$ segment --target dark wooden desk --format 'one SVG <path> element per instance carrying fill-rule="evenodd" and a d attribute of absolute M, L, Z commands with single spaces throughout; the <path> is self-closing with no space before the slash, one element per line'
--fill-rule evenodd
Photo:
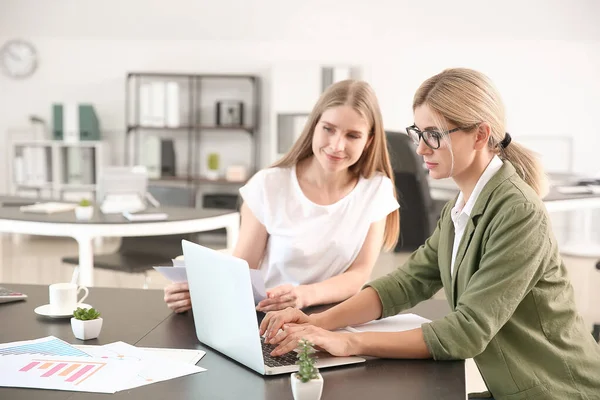
<path fill-rule="evenodd" d="M 199 349 L 208 352 L 197 365 L 207 368 L 206 372 L 116 393 L 109 396 L 116 399 L 240 399 L 248 400 L 259 399 L 279 400 L 292 399 L 288 374 L 271 377 L 264 377 L 198 342 L 195 334 L 192 312 L 181 315 L 171 314 L 162 301 L 162 292 L 153 290 L 90 288 L 90 295 L 86 301 L 100 310 L 105 318 L 102 333 L 98 339 L 84 342 L 88 344 L 105 344 L 120 340 L 140 347 L 161 347 Z M 463 361 L 439 362 L 428 360 L 397 360 L 375 359 L 362 364 L 321 370 L 325 381 L 322 399 L 411 399 L 462 400 L 466 399 L 465 376 L 465 366 Z M 0 304 L 0 343 L 30 339 L 53 335 L 73 344 L 82 344 L 72 335 L 69 320 L 51 320 L 39 317 L 32 312 L 34 308 L 47 302 L 48 286 L 5 284 L 9 288 L 21 291 L 30 296 L 26 302 Z M 103 394 L 10 388 L 0 388 L 0 399 L 55 399 L 83 400 L 107 397 Z M 445 300 L 431 300 L 421 304 L 411 311 L 432 319 L 439 318 L 449 311 Z"/>

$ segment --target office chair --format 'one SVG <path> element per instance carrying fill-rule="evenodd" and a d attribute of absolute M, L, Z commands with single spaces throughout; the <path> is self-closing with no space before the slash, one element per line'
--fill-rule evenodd
<path fill-rule="evenodd" d="M 386 132 L 388 146 L 398 199 L 400 206 L 400 237 L 394 251 L 413 251 L 423 244 L 432 233 L 439 218 L 442 209 L 446 202 L 432 200 L 422 157 L 418 155 L 414 144 L 407 134 L 399 132 Z"/>
<path fill-rule="evenodd" d="M 594 324 L 592 334 L 596 341 L 600 344 L 600 323 L 596 324 Z M 596 269 L 600 271 L 600 259 L 596 264 Z"/>
<path fill-rule="evenodd" d="M 123 237 L 119 247 L 115 253 L 94 255 L 94 268 L 106 269 L 121 272 L 137 274 L 143 274 L 144 278 L 143 288 L 147 290 L 150 279 L 147 272 L 155 266 L 164 266 L 173 265 L 171 260 L 182 253 L 181 244 L 182 239 L 197 242 L 197 234 L 177 234 L 171 235 L 140 237 Z M 148 191 L 162 206 L 185 207 L 195 207 L 195 190 L 191 188 L 148 186 Z M 62 262 L 73 265 L 79 265 L 78 256 L 62 257 Z"/>

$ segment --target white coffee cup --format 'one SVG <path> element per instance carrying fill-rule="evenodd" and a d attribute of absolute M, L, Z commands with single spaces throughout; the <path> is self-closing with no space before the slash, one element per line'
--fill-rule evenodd
<path fill-rule="evenodd" d="M 74 283 L 58 283 L 49 285 L 49 297 L 50 307 L 53 313 L 69 313 L 75 310 L 81 302 L 82 303 L 87 298 L 89 291 L 87 287 L 83 286 L 78 286 Z M 78 300 L 77 298 L 82 289 L 85 293 L 82 298 Z"/>

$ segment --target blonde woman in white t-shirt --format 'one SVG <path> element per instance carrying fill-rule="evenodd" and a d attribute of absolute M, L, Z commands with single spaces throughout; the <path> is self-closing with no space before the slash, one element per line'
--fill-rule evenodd
<path fill-rule="evenodd" d="M 265 312 L 293 307 L 297 308 L 342 301 L 357 293 L 370 277 L 373 266 L 382 248 L 388 250 L 393 248 L 399 236 L 399 215 L 392 173 L 380 109 L 375 94 L 369 85 L 363 81 L 347 80 L 331 85 L 321 96 L 312 111 L 301 135 L 288 153 L 271 167 L 258 172 L 240 191 L 242 197 L 240 234 L 233 255 L 247 261 L 250 268 L 262 270 L 268 297 L 257 305 L 257 310 Z M 174 312 L 183 312 L 192 308 L 187 284 L 173 284 L 165 287 L 165 301 Z"/>

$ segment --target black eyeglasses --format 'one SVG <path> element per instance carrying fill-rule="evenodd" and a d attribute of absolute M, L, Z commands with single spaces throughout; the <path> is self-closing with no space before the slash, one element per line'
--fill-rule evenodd
<path fill-rule="evenodd" d="M 440 132 L 432 130 L 427 130 L 421 131 L 414 125 L 406 128 L 407 134 L 413 141 L 416 146 L 418 146 L 421 139 L 423 139 L 424 143 L 429 147 L 434 150 L 439 149 L 440 145 L 440 141 L 443 135 L 447 135 L 457 131 L 463 130 L 467 131 L 472 129 L 478 126 L 480 124 L 475 124 L 470 126 L 464 127 L 460 127 L 454 128 L 445 132 Z"/>

